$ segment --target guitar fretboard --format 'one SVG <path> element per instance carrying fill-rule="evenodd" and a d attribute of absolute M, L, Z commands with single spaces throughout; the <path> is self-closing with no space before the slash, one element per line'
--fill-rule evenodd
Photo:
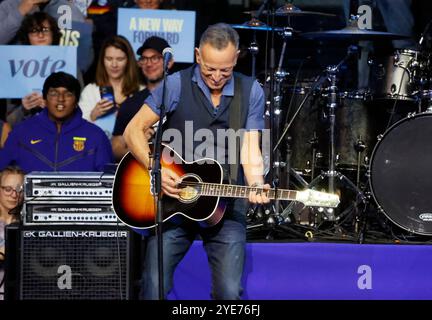
<path fill-rule="evenodd" d="M 182 187 L 189 186 L 193 187 L 198 190 L 200 195 L 207 196 L 225 197 L 244 198 L 248 198 L 251 192 L 257 192 L 261 193 L 264 192 L 264 188 L 254 187 L 249 187 L 243 186 L 222 184 L 202 183 L 186 183 L 188 184 L 181 183 L 180 186 Z M 297 191 L 293 190 L 279 189 L 270 189 L 265 191 L 269 199 L 290 200 L 296 200 L 297 196 Z"/>

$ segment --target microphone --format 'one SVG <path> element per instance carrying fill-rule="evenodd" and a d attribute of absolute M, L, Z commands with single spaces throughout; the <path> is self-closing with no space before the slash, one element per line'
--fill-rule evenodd
<path fill-rule="evenodd" d="M 169 62 L 173 57 L 173 51 L 171 47 L 167 47 L 162 51 L 163 59 L 163 63 L 164 71 L 166 71 L 168 70 L 168 66 Z"/>

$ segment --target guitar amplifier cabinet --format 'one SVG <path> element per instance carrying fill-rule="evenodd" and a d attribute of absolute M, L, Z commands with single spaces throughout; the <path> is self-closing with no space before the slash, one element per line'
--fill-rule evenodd
<path fill-rule="evenodd" d="M 138 243 L 136 233 L 123 227 L 67 226 L 31 226 L 7 226 L 6 238 L 6 267 L 5 298 L 11 300 L 15 299 L 26 300 L 44 299 L 55 300 L 123 300 L 131 298 L 135 276 L 133 265 L 132 256 L 140 256 L 132 254 Z"/>

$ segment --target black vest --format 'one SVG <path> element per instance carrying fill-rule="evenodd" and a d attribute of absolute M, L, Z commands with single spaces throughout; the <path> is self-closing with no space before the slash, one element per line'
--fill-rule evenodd
<path fill-rule="evenodd" d="M 222 165 L 226 173 L 231 172 L 225 176 L 230 176 L 232 183 L 243 183 L 241 170 L 238 166 L 239 160 L 239 137 L 237 137 L 235 145 L 227 143 L 229 133 L 228 129 L 238 130 L 245 127 L 249 108 L 250 94 L 254 79 L 234 72 L 234 97 L 222 96 L 219 108 L 214 108 L 212 104 L 205 96 L 196 82 L 192 81 L 194 66 L 187 69 L 180 71 L 181 79 L 181 95 L 179 103 L 176 109 L 167 115 L 167 119 L 164 125 L 164 141 L 169 141 L 171 146 L 187 161 L 197 160 L 206 157 L 218 160 Z M 178 139 L 177 133 L 181 134 L 181 143 Z M 167 130 L 168 129 L 175 129 L 175 131 Z"/>

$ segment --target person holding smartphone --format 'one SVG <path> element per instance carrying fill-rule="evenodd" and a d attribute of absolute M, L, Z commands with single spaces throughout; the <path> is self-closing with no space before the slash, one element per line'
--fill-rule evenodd
<path fill-rule="evenodd" d="M 166 40 L 157 36 L 153 36 L 148 38 L 137 51 L 139 67 L 144 78 L 145 88 L 127 99 L 118 113 L 113 132 L 111 141 L 114 155 L 116 160 L 118 161 L 129 151 L 123 137 L 124 130 L 130 121 L 139 110 L 150 93 L 150 91 L 156 88 L 163 79 L 164 75 L 164 67 L 162 51 L 166 48 L 170 48 L 170 46 Z M 149 128 L 146 133 L 148 140 L 154 135 L 154 128 Z M 168 69 L 172 68 L 174 64 L 174 59 L 172 58 L 168 63 Z"/>
<path fill-rule="evenodd" d="M 116 113 L 121 104 L 130 96 L 142 88 L 139 83 L 138 67 L 136 63 L 132 47 L 127 39 L 122 36 L 117 35 L 107 39 L 102 46 L 97 64 L 96 75 L 95 82 L 89 84 L 84 88 L 80 98 L 79 105 L 83 113 L 83 118 L 94 123 L 103 129 L 110 139 L 114 126 Z"/>

